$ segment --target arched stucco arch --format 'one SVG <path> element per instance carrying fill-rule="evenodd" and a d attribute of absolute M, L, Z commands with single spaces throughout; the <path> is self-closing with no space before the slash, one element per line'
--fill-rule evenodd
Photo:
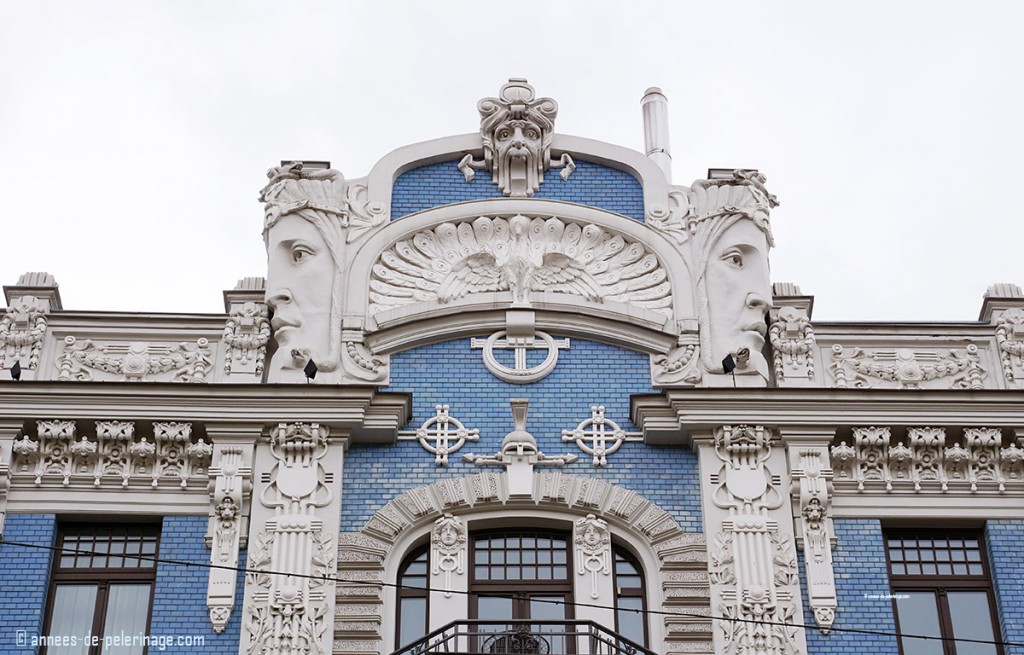
<path fill-rule="evenodd" d="M 411 547 L 422 544 L 436 521 L 450 515 L 461 519 L 470 530 L 474 521 L 488 522 L 498 517 L 521 521 L 532 517 L 568 526 L 590 514 L 606 522 L 613 538 L 626 544 L 639 556 L 647 577 L 648 608 L 672 613 L 650 619 L 652 649 L 658 652 L 712 652 L 709 602 L 705 535 L 684 532 L 670 515 L 648 499 L 624 487 L 613 485 L 597 478 L 567 475 L 558 471 L 536 474 L 530 496 L 510 496 L 506 473 L 484 472 L 460 478 L 452 478 L 409 490 L 387 503 L 371 517 L 360 531 L 340 534 L 339 543 L 335 652 L 381 654 L 393 651 L 395 596 L 393 586 L 401 560 Z"/>

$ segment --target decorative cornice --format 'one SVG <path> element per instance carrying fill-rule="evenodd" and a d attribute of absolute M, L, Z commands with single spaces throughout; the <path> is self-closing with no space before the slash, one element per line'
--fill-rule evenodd
<path fill-rule="evenodd" d="M 851 426 L 877 424 L 910 426 L 927 424 L 948 425 L 997 425 L 1011 427 L 1024 426 L 1024 390 L 879 390 L 791 388 L 753 389 L 668 389 L 660 394 L 640 394 L 631 397 L 631 419 L 644 430 L 646 443 L 690 443 L 692 431 L 711 429 L 722 423 L 724 417 L 739 423 L 773 426 Z"/>
<path fill-rule="evenodd" d="M 347 433 L 357 441 L 393 441 L 399 427 L 405 424 L 411 414 L 411 395 L 402 393 L 381 393 L 372 387 L 352 386 L 269 384 L 264 385 L 242 384 L 190 385 L 167 383 L 108 382 L 101 385 L 84 382 L 0 382 L 0 418 L 16 419 L 57 416 L 72 416 L 80 420 L 104 420 L 114 415 L 124 420 L 146 420 L 191 421 L 199 423 L 243 421 L 275 425 L 280 422 L 315 421 L 331 427 L 334 432 Z"/>

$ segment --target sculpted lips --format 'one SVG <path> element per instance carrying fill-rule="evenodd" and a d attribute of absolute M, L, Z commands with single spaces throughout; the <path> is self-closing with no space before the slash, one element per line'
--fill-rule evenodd
<path fill-rule="evenodd" d="M 271 321 L 272 328 L 274 329 L 275 333 L 288 328 L 295 328 L 299 327 L 300 323 L 285 319 L 279 316 L 275 316 Z"/>
<path fill-rule="evenodd" d="M 764 344 L 765 339 L 767 332 L 767 325 L 763 322 L 756 323 L 743 326 L 742 332 L 747 333 L 752 333 L 757 336 L 757 340 L 760 345 Z"/>

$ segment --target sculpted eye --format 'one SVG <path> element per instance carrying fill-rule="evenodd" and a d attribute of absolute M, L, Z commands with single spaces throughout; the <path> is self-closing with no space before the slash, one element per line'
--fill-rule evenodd
<path fill-rule="evenodd" d="M 497 138 L 500 140 L 506 140 L 510 138 L 511 134 L 510 130 L 506 129 L 501 129 L 497 134 Z"/>
<path fill-rule="evenodd" d="M 292 249 L 292 258 L 293 264 L 300 264 L 310 259 L 314 254 L 312 250 L 303 246 L 297 246 Z"/>
<path fill-rule="evenodd" d="M 527 129 L 525 136 L 529 139 L 535 139 L 539 138 L 539 135 L 536 130 L 530 129 L 528 131 Z"/>
<path fill-rule="evenodd" d="M 743 254 L 737 250 L 731 250 L 722 257 L 722 260 L 738 268 L 742 268 L 744 263 Z"/>

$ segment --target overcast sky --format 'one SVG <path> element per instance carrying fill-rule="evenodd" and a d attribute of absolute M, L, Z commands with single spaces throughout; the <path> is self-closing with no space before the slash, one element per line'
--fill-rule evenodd
<path fill-rule="evenodd" d="M 536 2 L 235 2 L 191 1 L 61 2 L 0 0 L 0 283 L 11 285 L 24 271 L 45 270 L 56 275 L 66 309 L 190 312 L 222 312 L 221 292 L 242 276 L 266 274 L 258 193 L 268 167 L 283 159 L 327 159 L 349 179 L 364 176 L 383 155 L 404 144 L 478 130 L 477 99 L 494 94 L 508 77 L 522 77 L 561 105 L 555 131 L 643 149 L 640 97 L 648 86 L 661 86 L 669 100 L 675 184 L 689 184 L 712 167 L 759 168 L 782 204 L 773 214 L 772 280 L 795 282 L 815 297 L 816 320 L 976 320 L 985 288 L 994 281 L 1024 283 L 1024 214 L 1019 196 L 1023 142 L 1024 4 L 1017 2 Z"/>

